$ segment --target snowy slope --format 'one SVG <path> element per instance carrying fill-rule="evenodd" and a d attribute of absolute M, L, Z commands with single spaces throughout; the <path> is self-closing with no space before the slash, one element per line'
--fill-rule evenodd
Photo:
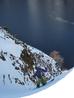
<path fill-rule="evenodd" d="M 73 70 L 71 70 L 69 74 L 64 78 L 58 82 L 54 85 L 49 88 L 48 88 L 45 90 L 40 92 L 27 97 L 21 97 L 24 98 L 74 98 L 74 67 Z"/>
<path fill-rule="evenodd" d="M 19 96 L 25 95 L 23 96 L 29 95 L 28 91 L 29 92 L 31 93 L 29 94 L 36 92 L 40 91 L 40 90 L 44 89 L 49 86 L 53 84 L 50 83 L 54 83 L 51 81 L 57 82 L 55 81 L 60 79 L 58 77 L 64 76 L 65 73 L 66 75 L 68 71 L 64 72 L 61 70 L 60 66 L 56 64 L 56 60 L 55 62 L 54 59 L 50 57 L 41 51 L 26 44 L 19 40 L 15 38 L 8 32 L 2 28 L 0 26 L 0 97 L 3 98 L 17 98 Z M 45 70 L 46 67 L 47 69 L 47 71 L 43 73 L 44 75 L 43 77 L 47 79 L 46 82 L 47 83 L 46 86 L 40 87 L 38 90 L 36 87 L 36 85 L 38 78 L 39 77 L 35 78 L 32 76 L 34 75 L 36 71 L 36 67 L 38 67 L 44 70 Z M 42 86 L 42 84 L 40 85 Z"/>

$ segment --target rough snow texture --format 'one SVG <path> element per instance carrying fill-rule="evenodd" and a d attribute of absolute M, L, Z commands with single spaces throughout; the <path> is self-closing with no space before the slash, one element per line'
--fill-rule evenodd
<path fill-rule="evenodd" d="M 58 82 L 54 85 L 49 88 L 48 88 L 45 90 L 35 94 L 31 95 L 32 96 L 22 97 L 23 98 L 50 98 L 48 97 L 53 98 L 74 98 L 74 67 L 73 70 L 71 70 L 69 74 L 64 78 Z"/>
<path fill-rule="evenodd" d="M 24 49 L 28 51 L 29 51 L 28 54 L 30 53 L 29 52 L 33 55 L 34 60 L 35 58 L 34 64 L 35 62 L 34 66 L 38 66 L 44 69 L 45 69 L 46 66 L 48 69 L 49 70 L 45 73 L 45 77 L 49 78 L 48 79 L 48 81 L 46 82 L 54 80 L 56 76 L 60 75 L 61 73 L 62 75 L 62 72 L 59 65 L 57 65 L 55 61 L 50 57 L 44 53 L 35 48 L 32 47 L 15 38 L 6 31 L 4 29 L 0 28 L 0 93 L 1 91 L 0 97 L 3 98 L 8 98 L 12 94 L 12 90 L 13 91 L 13 95 L 20 96 L 23 94 L 28 95 L 26 94 L 30 91 L 28 90 L 35 89 L 36 87 L 36 86 L 31 79 L 31 77 L 34 73 L 34 71 L 29 73 L 24 71 L 23 73 L 22 68 L 27 65 L 28 66 L 29 66 L 21 57 L 22 52 Z M 7 96 L 8 96 L 8 97 L 4 97 L 4 95 Z M 29 74 L 30 76 L 27 75 Z M 6 95 L 9 94 L 10 94 L 10 95 Z"/>

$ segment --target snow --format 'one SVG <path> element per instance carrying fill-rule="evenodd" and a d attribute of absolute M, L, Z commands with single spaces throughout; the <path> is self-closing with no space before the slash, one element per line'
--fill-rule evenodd
<path fill-rule="evenodd" d="M 60 73 L 57 69 L 56 67 L 56 63 L 53 58 L 50 57 L 41 51 L 28 45 L 27 44 L 27 48 L 31 51 L 30 52 L 34 54 L 35 53 L 39 55 L 40 55 L 40 61 L 36 56 L 36 58 L 38 65 L 42 68 L 46 68 L 44 67 L 45 66 L 50 64 L 50 62 L 52 66 L 52 70 L 55 70 L 58 74 L 59 72 L 58 76 L 50 76 L 52 77 L 45 86 L 39 87 L 41 88 L 36 88 L 36 85 L 29 79 L 25 81 L 25 85 L 19 85 L 18 83 L 16 84 L 14 80 L 15 77 L 16 79 L 16 77 L 20 79 L 22 82 L 24 79 L 23 74 L 20 69 L 18 72 L 13 65 L 14 61 L 15 63 L 15 64 L 18 68 L 19 64 L 23 65 L 23 61 L 20 59 L 20 55 L 23 49 L 24 49 L 23 44 L 19 43 L 20 44 L 15 43 L 15 39 L 17 38 L 15 38 L 4 30 L 5 29 L 0 28 L 0 55 L 2 51 L 2 53 L 5 58 L 5 61 L 0 58 L 0 97 L 3 98 L 18 98 L 18 96 L 25 96 L 33 94 L 32 97 L 30 96 L 27 97 L 32 98 L 41 93 L 42 96 L 42 94 L 45 95 L 45 94 L 42 93 L 46 93 L 48 91 L 50 92 L 46 94 L 49 95 L 47 94 L 51 94 L 49 96 L 52 94 L 53 95 L 51 91 L 53 90 L 50 90 L 54 88 L 52 87 L 56 88 L 53 86 L 55 86 L 59 83 L 61 82 L 55 83 L 60 80 L 65 77 L 71 70 L 69 71 L 65 71 L 61 72 L 61 75 Z M 11 84 L 8 78 L 8 74 L 12 75 L 11 76 L 12 83 Z M 5 84 L 4 86 L 3 79 L 3 75 L 5 75 Z M 14 57 L 14 59 L 12 59 L 11 53 Z M 4 54 L 5 51 L 8 54 Z M 49 74 L 49 77 L 50 75 L 49 71 L 47 74 Z M 30 78 L 26 75 L 25 79 L 26 78 L 27 79 L 26 77 Z M 36 94 L 33 93 L 37 93 L 38 92 L 39 92 L 40 93 Z M 43 63 L 45 65 L 43 66 L 42 67 Z M 18 62 L 15 61 L 19 60 L 18 61 Z M 47 96 L 43 97 L 45 98 Z M 19 41 L 18 38 L 17 40 Z M 43 89 L 47 89 L 45 90 Z M 43 90 L 45 91 L 43 91 L 41 90 Z M 56 89 L 55 91 L 57 91 Z M 41 91 L 41 92 L 40 92 L 38 91 Z M 53 74 L 53 71 L 52 72 Z"/>
<path fill-rule="evenodd" d="M 74 98 L 74 67 L 73 70 L 71 70 L 69 74 L 64 78 L 62 79 L 58 82 L 52 86 L 42 91 L 32 95 L 25 97 L 20 97 L 23 98 Z"/>
<path fill-rule="evenodd" d="M 10 36 L 6 37 L 7 35 L 6 31 L 2 29 L 0 29 L 0 52 L 2 50 L 3 51 L 7 51 L 7 52 L 12 54 L 12 53 L 17 57 L 19 57 L 21 52 L 22 49 L 23 51 L 23 47 L 20 45 L 15 44 L 15 41 L 10 38 L 8 37 Z"/>

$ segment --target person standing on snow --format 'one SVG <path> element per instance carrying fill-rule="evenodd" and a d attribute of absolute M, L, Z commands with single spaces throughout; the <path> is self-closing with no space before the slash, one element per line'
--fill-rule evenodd
<path fill-rule="evenodd" d="M 44 85 L 46 84 L 47 80 L 44 75 L 45 72 L 47 72 L 47 68 L 44 69 L 36 66 L 35 69 L 36 70 L 33 76 L 36 80 L 36 83 L 37 87 L 40 87 L 41 84 Z"/>

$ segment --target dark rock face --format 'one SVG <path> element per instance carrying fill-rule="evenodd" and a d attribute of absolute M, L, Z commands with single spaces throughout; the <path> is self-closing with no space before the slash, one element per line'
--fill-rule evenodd
<path fill-rule="evenodd" d="M 29 65 L 27 66 L 31 69 L 34 69 L 32 67 L 34 64 L 34 59 L 33 55 L 29 50 L 23 49 L 22 54 L 21 52 L 21 57 L 23 61 L 27 64 Z"/>
<path fill-rule="evenodd" d="M 3 54 L 3 51 L 1 51 L 0 54 L 0 60 L 1 58 L 4 62 L 6 60 Z"/>

